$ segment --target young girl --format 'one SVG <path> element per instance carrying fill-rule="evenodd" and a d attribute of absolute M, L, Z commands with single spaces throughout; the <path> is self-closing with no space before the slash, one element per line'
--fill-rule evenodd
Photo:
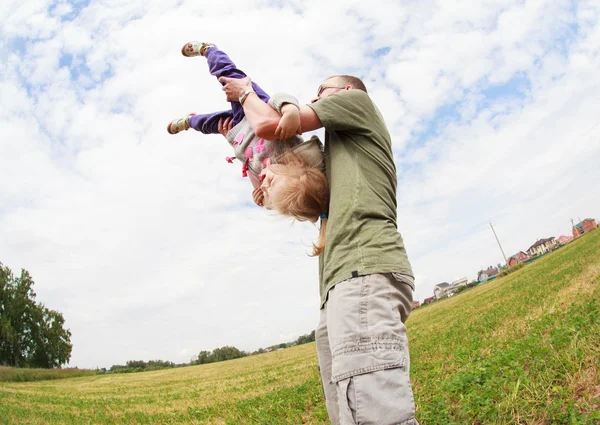
<path fill-rule="evenodd" d="M 321 141 L 315 136 L 305 143 L 299 136 L 294 135 L 299 127 L 299 115 L 298 108 L 286 108 L 280 123 L 281 133 L 290 137 L 285 140 L 268 141 L 257 137 L 245 117 L 242 105 L 246 97 L 251 91 L 247 91 L 237 102 L 232 101 L 230 110 L 199 115 L 193 114 L 171 121 L 167 127 L 169 134 L 175 134 L 192 128 L 205 134 L 218 134 L 226 127 L 225 137 L 234 149 L 235 157 L 226 157 L 227 162 L 233 162 L 236 158 L 242 162 L 242 176 L 249 178 L 253 186 L 253 198 L 256 204 L 302 221 L 315 222 L 326 217 L 329 200 L 329 189 L 323 170 L 324 166 Z M 184 45 L 181 51 L 185 57 L 204 56 L 207 60 L 210 72 L 214 77 L 245 78 L 246 74 L 237 68 L 228 56 L 211 43 L 189 42 Z M 298 105 L 297 99 L 284 94 L 277 94 L 271 98 L 256 84 L 252 83 L 253 92 L 262 100 L 274 107 L 287 103 Z M 313 255 L 319 255 L 324 248 L 324 225 L 318 240 L 313 249 Z"/>

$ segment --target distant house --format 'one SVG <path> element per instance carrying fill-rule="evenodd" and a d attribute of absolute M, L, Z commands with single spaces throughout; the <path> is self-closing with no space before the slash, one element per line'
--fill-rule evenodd
<path fill-rule="evenodd" d="M 595 220 L 590 218 L 586 218 L 586 219 L 575 225 L 572 229 L 573 237 L 577 237 L 584 233 L 597 228 L 597 224 Z"/>
<path fill-rule="evenodd" d="M 557 243 L 562 246 L 569 242 L 573 239 L 573 236 L 568 236 L 562 235 L 557 239 Z"/>
<path fill-rule="evenodd" d="M 435 286 L 434 290 L 434 294 L 437 299 L 454 295 L 460 287 L 468 285 L 468 279 L 465 277 L 454 281 L 450 284 L 446 282 L 441 283 Z"/>
<path fill-rule="evenodd" d="M 538 240 L 527 250 L 527 254 L 531 257 L 544 254 L 553 250 L 557 245 L 556 241 L 554 237 L 547 238 Z"/>
<path fill-rule="evenodd" d="M 447 296 L 451 296 L 458 291 L 459 288 L 467 285 L 468 281 L 467 277 L 463 277 L 454 281 L 451 283 L 449 288 L 447 288 Z"/>
<path fill-rule="evenodd" d="M 417 300 L 413 301 L 413 303 L 412 308 L 415 309 L 419 307 L 420 307 L 421 304 L 420 303 L 418 300 Z"/>
<path fill-rule="evenodd" d="M 525 253 L 521 251 L 520 251 L 516 254 L 515 254 L 508 259 L 508 266 L 511 267 L 524 262 L 530 259 L 530 257 Z"/>
<path fill-rule="evenodd" d="M 423 302 L 423 305 L 433 303 L 431 302 L 435 301 L 435 296 L 430 297 L 426 298 L 425 298 Z"/>
<path fill-rule="evenodd" d="M 434 289 L 434 294 L 435 298 L 439 300 L 441 298 L 448 295 L 447 294 L 448 289 L 450 286 L 450 284 L 446 282 L 442 282 L 442 283 L 437 284 Z"/>
<path fill-rule="evenodd" d="M 457 289 L 462 286 L 466 286 L 468 284 L 468 280 L 467 277 L 463 277 L 452 282 L 451 286 Z"/>
<path fill-rule="evenodd" d="M 477 279 L 478 282 L 484 282 L 491 278 L 491 277 L 495 277 L 498 273 L 498 269 L 494 267 L 490 266 L 489 268 L 485 270 L 481 270 L 478 272 Z"/>

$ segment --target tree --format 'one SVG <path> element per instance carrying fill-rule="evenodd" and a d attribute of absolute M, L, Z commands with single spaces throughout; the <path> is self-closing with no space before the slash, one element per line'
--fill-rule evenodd
<path fill-rule="evenodd" d="M 176 366 L 173 362 L 160 360 L 151 360 L 147 362 L 147 369 L 152 370 L 156 370 L 168 368 L 173 368 Z"/>
<path fill-rule="evenodd" d="M 235 347 L 231 346 L 226 346 L 214 349 L 213 352 L 214 361 L 221 361 L 230 360 L 242 357 L 244 357 L 248 354 L 244 352 Z"/>
<path fill-rule="evenodd" d="M 126 362 L 126 367 L 133 369 L 137 369 L 135 368 L 142 369 L 146 369 L 147 365 L 143 360 L 130 360 Z"/>
<path fill-rule="evenodd" d="M 204 350 L 200 352 L 198 356 L 197 364 L 203 364 L 210 363 L 214 361 L 214 357 L 213 359 L 212 356 L 211 352 Z"/>
<path fill-rule="evenodd" d="M 297 338 L 299 339 L 296 340 L 296 344 L 299 345 L 315 341 L 315 332 L 314 330 L 309 334 L 303 335 Z"/>
<path fill-rule="evenodd" d="M 36 303 L 35 299 L 36 295 L 33 289 L 34 282 L 29 273 L 23 269 L 20 277 L 15 277 L 9 268 L 0 263 L 0 364 L 18 367 L 56 368 L 69 361 L 72 349 L 70 341 L 71 334 L 69 330 L 64 328 L 64 317 L 57 311 L 48 309 L 42 304 Z"/>

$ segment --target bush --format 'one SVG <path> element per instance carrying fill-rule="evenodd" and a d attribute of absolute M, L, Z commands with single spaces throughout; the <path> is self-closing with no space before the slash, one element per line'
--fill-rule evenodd
<path fill-rule="evenodd" d="M 520 263 L 512 267 L 506 269 L 501 272 L 496 276 L 498 277 L 502 277 L 514 272 L 524 267 L 525 265 L 524 263 Z"/>
<path fill-rule="evenodd" d="M 478 283 L 477 281 L 473 281 L 464 286 L 459 287 L 455 293 L 456 294 L 460 293 L 474 287 L 478 285 Z"/>
<path fill-rule="evenodd" d="M 114 365 L 108 370 L 103 373 L 132 373 L 156 370 L 159 370 L 171 368 L 178 367 L 175 363 L 169 361 L 157 360 L 151 360 L 147 362 L 140 360 L 130 360 L 126 362 L 126 365 Z"/>
<path fill-rule="evenodd" d="M 297 338 L 297 340 L 295 342 L 296 345 L 299 345 L 307 343 L 314 342 L 315 340 L 315 332 L 314 330 L 309 334 L 303 335 Z"/>

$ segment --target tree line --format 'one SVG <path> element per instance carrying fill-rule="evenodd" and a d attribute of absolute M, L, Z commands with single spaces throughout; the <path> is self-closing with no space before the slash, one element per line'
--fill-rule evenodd
<path fill-rule="evenodd" d="M 168 361 L 158 360 L 151 360 L 147 362 L 140 360 L 131 360 L 127 361 L 125 365 L 114 365 L 108 370 L 104 368 L 100 369 L 99 372 L 106 373 L 130 373 L 148 371 L 164 369 L 178 367 L 187 366 L 187 364 L 176 364 L 172 362 Z"/>
<path fill-rule="evenodd" d="M 311 333 L 298 337 L 295 341 L 273 345 L 266 348 L 260 348 L 252 352 L 246 352 L 232 346 L 227 346 L 215 349 L 211 351 L 200 351 L 197 358 L 190 363 L 193 364 L 203 364 L 228 360 L 254 355 L 261 354 L 268 352 L 299 345 L 315 341 L 315 332 L 314 329 Z"/>
<path fill-rule="evenodd" d="M 231 360 L 248 356 L 255 355 L 303 344 L 315 341 L 315 330 L 310 333 L 299 337 L 295 341 L 273 345 L 266 348 L 260 348 L 252 352 L 247 352 L 239 349 L 233 346 L 227 346 L 216 348 L 211 351 L 205 350 L 200 351 L 196 358 L 185 364 L 177 364 L 168 361 L 156 360 L 145 362 L 141 360 L 133 360 L 127 361 L 125 365 L 114 365 L 109 369 L 101 369 L 100 372 L 105 373 L 131 373 L 170 368 L 198 365 Z"/>

